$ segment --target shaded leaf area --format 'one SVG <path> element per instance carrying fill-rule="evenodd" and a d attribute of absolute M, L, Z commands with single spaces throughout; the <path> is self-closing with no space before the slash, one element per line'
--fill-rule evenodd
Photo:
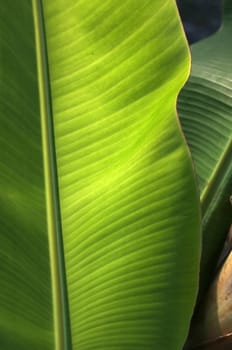
<path fill-rule="evenodd" d="M 232 190 L 232 164 L 231 160 L 232 154 L 232 75 L 231 64 L 232 54 L 231 37 L 232 33 L 231 10 L 231 1 L 225 1 L 224 16 L 224 23 L 222 29 L 210 38 L 192 46 L 192 68 L 191 77 L 179 97 L 178 106 L 182 125 L 190 147 L 195 164 L 201 192 L 202 213 L 203 219 L 203 248 L 201 282 L 201 291 L 206 287 L 216 266 L 216 260 L 224 240 L 231 221 L 231 205 L 229 200 Z"/>
<path fill-rule="evenodd" d="M 35 54 L 32 10 L 30 1 L 19 2 L 11 0 L 1 3 L 0 18 L 0 157 L 0 258 L 1 262 L 0 275 L 0 343 L 2 349 L 16 349 L 20 350 L 31 349 L 53 349 L 52 303 L 50 281 L 48 245 L 46 223 L 41 146 L 40 120 L 38 103 Z"/>
<path fill-rule="evenodd" d="M 230 332 L 230 334 L 223 336 L 221 336 L 213 340 L 209 341 L 207 341 L 201 344 L 191 348 L 191 350 L 230 350 L 232 346 L 232 335 Z"/>
<path fill-rule="evenodd" d="M 221 22 L 221 6 L 222 0 L 176 0 L 180 14 L 184 27 L 188 41 L 191 44 L 200 40 L 212 34 L 218 30 L 220 26 Z"/>
<path fill-rule="evenodd" d="M 121 2 L 96 0 L 89 2 L 75 2 L 68 5 L 66 1 L 44 2 L 44 9 L 52 94 L 63 229 L 73 343 L 73 349 L 168 349 L 180 349 L 185 338 L 196 294 L 198 275 L 199 247 L 199 224 L 198 201 L 191 163 L 176 118 L 175 107 L 176 97 L 187 76 L 189 66 L 187 49 L 178 19 L 177 10 L 173 1 L 131 1 Z"/>
<path fill-rule="evenodd" d="M 231 309 L 232 302 L 231 297 L 232 284 L 231 283 L 232 261 L 232 254 L 231 250 L 224 262 L 220 267 L 205 296 L 198 306 L 193 319 L 189 338 L 185 348 L 188 349 L 212 349 L 227 349 L 232 340 L 231 335 L 232 328 Z M 222 257 L 231 245 L 232 233 L 232 224 L 231 226 L 222 253 Z"/>

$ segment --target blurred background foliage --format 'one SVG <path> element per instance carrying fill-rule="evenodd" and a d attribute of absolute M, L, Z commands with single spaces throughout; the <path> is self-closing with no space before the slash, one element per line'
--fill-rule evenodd
<path fill-rule="evenodd" d="M 221 24 L 221 0 L 176 0 L 185 30 L 187 38 L 190 44 L 200 40 L 208 36 L 217 31 Z"/>

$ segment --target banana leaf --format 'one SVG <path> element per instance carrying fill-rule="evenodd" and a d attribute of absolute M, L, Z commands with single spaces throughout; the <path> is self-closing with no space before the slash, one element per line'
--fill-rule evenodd
<path fill-rule="evenodd" d="M 232 48 L 231 44 L 232 28 L 232 6 L 231 1 L 224 1 L 224 18 L 222 27 L 216 34 L 192 46 L 192 69 L 190 78 L 181 93 L 178 100 L 178 109 L 183 129 L 190 147 L 195 165 L 201 192 L 203 243 L 201 270 L 201 292 L 206 288 L 216 267 L 218 256 L 223 244 L 232 219 L 232 213 L 230 199 L 232 192 L 232 73 Z"/>
<path fill-rule="evenodd" d="M 0 272 L 0 345 L 5 350 L 32 350 L 143 349 L 181 349 L 187 333 L 197 291 L 200 249 L 200 219 L 198 194 L 191 160 L 176 116 L 176 98 L 189 73 L 189 53 L 174 0 L 147 0 L 107 1 L 93 0 L 21 1 L 9 0 L 1 2 L 0 19 L 0 153 L 1 157 L 0 172 L 1 267 Z"/>

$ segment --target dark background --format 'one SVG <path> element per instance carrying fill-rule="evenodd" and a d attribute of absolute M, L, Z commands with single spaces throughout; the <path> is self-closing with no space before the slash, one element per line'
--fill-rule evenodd
<path fill-rule="evenodd" d="M 218 30 L 221 24 L 221 0 L 176 0 L 185 30 L 187 38 L 190 44 L 191 44 L 203 38 L 208 36 Z"/>

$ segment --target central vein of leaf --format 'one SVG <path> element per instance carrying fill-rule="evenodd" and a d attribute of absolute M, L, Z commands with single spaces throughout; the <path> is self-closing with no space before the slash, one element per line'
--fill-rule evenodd
<path fill-rule="evenodd" d="M 69 322 L 69 317 L 67 291 L 66 282 L 64 257 L 59 200 L 58 182 L 55 149 L 55 145 L 53 127 L 52 108 L 49 78 L 46 43 L 42 5 L 40 0 L 32 0 L 33 6 L 33 12 L 35 32 L 35 36 L 38 78 L 39 96 L 41 120 L 42 135 L 43 157 L 44 171 L 46 198 L 47 216 L 47 222 L 49 242 L 53 297 L 53 309 L 56 350 L 71 350 L 71 334 Z"/>

